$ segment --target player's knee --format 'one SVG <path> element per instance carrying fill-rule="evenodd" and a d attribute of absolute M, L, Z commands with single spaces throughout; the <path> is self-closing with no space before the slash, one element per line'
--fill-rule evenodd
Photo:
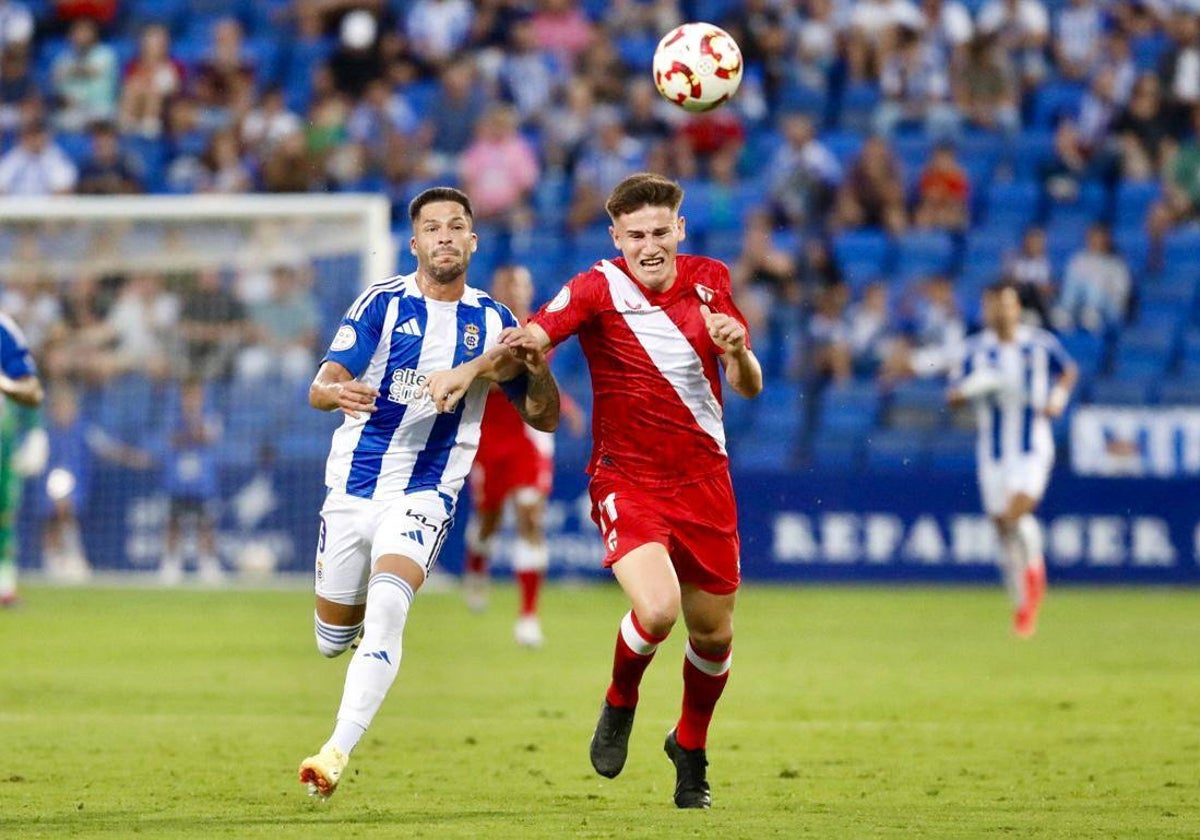
<path fill-rule="evenodd" d="M 314 622 L 315 638 L 318 651 L 327 658 L 337 657 L 352 646 L 360 634 L 363 626 L 361 622 L 355 625 L 345 626 L 328 624 L 316 618 Z"/>
<path fill-rule="evenodd" d="M 723 626 L 709 629 L 703 628 L 694 628 L 689 631 L 689 638 L 694 649 L 701 654 L 708 657 L 717 657 L 722 656 L 732 647 L 733 635 L 732 626 Z"/>
<path fill-rule="evenodd" d="M 656 636 L 665 635 L 670 632 L 678 618 L 680 607 L 678 599 L 665 596 L 661 598 L 646 599 L 636 607 L 635 613 L 639 623 L 648 633 Z"/>

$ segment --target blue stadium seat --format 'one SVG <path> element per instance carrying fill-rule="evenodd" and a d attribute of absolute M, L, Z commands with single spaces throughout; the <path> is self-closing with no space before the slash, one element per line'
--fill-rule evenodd
<path fill-rule="evenodd" d="M 833 254 L 839 268 L 852 263 L 876 265 L 878 273 L 884 271 L 891 254 L 891 242 L 885 233 L 878 229 L 861 229 L 843 232 L 833 238 Z"/>
<path fill-rule="evenodd" d="M 842 95 L 839 122 L 842 129 L 866 133 L 871 130 L 874 113 L 882 99 L 878 86 L 872 83 L 852 83 L 845 88 Z"/>
<path fill-rule="evenodd" d="M 976 434 L 972 431 L 956 429 L 945 429 L 931 436 L 924 443 L 928 454 L 928 464 L 931 469 L 940 472 L 967 472 L 973 470 L 975 463 Z"/>
<path fill-rule="evenodd" d="M 1185 377 L 1200 379 L 1200 330 L 1192 329 L 1184 335 L 1181 343 L 1180 374 Z"/>
<path fill-rule="evenodd" d="M 1014 175 L 1016 179 L 1032 181 L 1039 178 L 1041 164 L 1053 153 L 1053 135 L 1049 130 L 1027 129 L 1022 131 L 1014 151 Z"/>
<path fill-rule="evenodd" d="M 1115 200 L 1114 227 L 1118 229 L 1135 229 L 1144 235 L 1145 219 L 1151 205 L 1157 200 L 1161 193 L 1160 184 L 1156 181 L 1124 181 L 1117 188 Z"/>
<path fill-rule="evenodd" d="M 1085 331 L 1079 331 L 1061 335 L 1060 340 L 1064 348 L 1078 366 L 1082 375 L 1086 378 L 1096 374 L 1104 362 L 1104 343 L 1099 337 Z"/>
<path fill-rule="evenodd" d="M 915 380 L 898 384 L 887 401 L 884 417 L 885 426 L 892 429 L 919 430 L 934 430 L 945 424 L 948 418 L 948 409 L 945 403 L 945 387 L 943 382 L 931 380 Z"/>
<path fill-rule="evenodd" d="M 1019 231 L 1028 225 L 1035 217 L 1039 199 L 1039 190 L 1037 184 L 1030 180 L 994 181 L 987 190 L 985 224 L 990 231 Z"/>
<path fill-rule="evenodd" d="M 1076 118 L 1086 89 L 1082 83 L 1069 81 L 1052 80 L 1044 83 L 1034 94 L 1034 103 L 1033 126 L 1051 130 L 1060 118 Z"/>
<path fill-rule="evenodd" d="M 1128 346 L 1122 345 L 1117 348 L 1113 359 L 1112 377 L 1122 380 L 1156 381 L 1165 375 L 1171 358 L 1170 350 L 1143 346 Z"/>
<path fill-rule="evenodd" d="M 861 465 L 863 446 L 863 436 L 856 434 L 818 432 L 812 441 L 809 459 L 814 467 L 831 470 L 850 471 L 858 470 Z"/>
<path fill-rule="evenodd" d="M 1166 265 L 1174 268 L 1180 266 L 1193 266 L 1196 254 L 1200 252 L 1200 225 L 1190 224 L 1170 231 L 1163 238 L 1163 260 Z"/>
<path fill-rule="evenodd" d="M 924 230 L 915 230 L 902 235 L 899 240 L 896 267 L 896 272 L 904 282 L 938 274 L 943 274 L 951 270 L 954 253 L 954 242 L 950 235 L 944 231 Z"/>
<path fill-rule="evenodd" d="M 864 449 L 866 471 L 904 472 L 921 469 L 926 466 L 928 453 L 925 447 L 922 435 L 909 430 L 876 430 L 867 436 Z"/>
<path fill-rule="evenodd" d="M 836 157 L 843 168 L 848 168 L 861 151 L 864 139 L 862 133 L 849 131 L 835 131 L 822 134 L 819 138 L 820 142 Z"/>
<path fill-rule="evenodd" d="M 1184 405 L 1195 406 L 1200 405 L 1200 378 L 1166 380 L 1160 384 L 1158 397 L 1161 404 L 1166 405 Z"/>
<path fill-rule="evenodd" d="M 1135 406 L 1145 405 L 1149 403 L 1151 381 L 1144 379 L 1103 378 L 1092 381 L 1088 389 L 1089 401 L 1096 404 Z"/>
<path fill-rule="evenodd" d="M 876 425 L 880 407 L 880 396 L 874 383 L 851 383 L 829 386 L 820 397 L 817 426 L 821 433 L 829 433 L 855 435 L 864 433 Z"/>

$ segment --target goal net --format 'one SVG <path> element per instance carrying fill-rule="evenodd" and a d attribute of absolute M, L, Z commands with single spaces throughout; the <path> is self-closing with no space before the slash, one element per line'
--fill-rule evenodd
<path fill-rule="evenodd" d="M 26 334 L 48 394 L 42 410 L 30 418 L 8 406 L 9 420 L 45 429 L 48 455 L 39 459 L 37 442 L 18 453 L 25 479 L 18 523 L 20 563 L 58 578 L 81 579 L 92 570 L 138 570 L 176 581 L 181 574 L 206 577 L 310 570 L 323 485 L 322 462 L 336 418 L 307 407 L 306 387 L 343 311 L 364 283 L 396 273 L 388 200 L 379 196 L 307 195 L 297 196 L 66 197 L 0 200 L 0 307 Z"/>

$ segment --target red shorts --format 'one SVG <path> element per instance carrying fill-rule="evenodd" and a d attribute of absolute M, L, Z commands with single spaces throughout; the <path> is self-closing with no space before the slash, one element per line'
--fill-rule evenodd
<path fill-rule="evenodd" d="M 594 476 L 589 486 L 592 503 L 592 517 L 600 529 L 606 549 L 604 565 L 610 567 L 633 549 L 654 542 L 666 546 L 680 582 L 693 584 L 702 590 L 714 594 L 728 594 L 736 591 L 740 582 L 740 540 L 737 528 L 736 504 L 728 471 L 694 483 L 656 488 L 637 487 L 624 479 Z"/>
<path fill-rule="evenodd" d="M 525 436 L 506 442 L 504 446 L 481 448 L 472 468 L 471 479 L 472 500 L 475 509 L 484 512 L 493 512 L 501 510 L 507 498 L 513 493 L 524 488 L 531 488 L 545 498 L 551 491 L 553 472 L 553 460 Z"/>

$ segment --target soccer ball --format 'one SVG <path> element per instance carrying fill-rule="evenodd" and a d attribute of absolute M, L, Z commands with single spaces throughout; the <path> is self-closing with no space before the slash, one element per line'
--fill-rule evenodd
<path fill-rule="evenodd" d="M 694 22 L 680 25 L 666 34 L 656 47 L 652 65 L 656 87 L 665 98 L 689 112 L 701 112 L 711 110 L 727 102 L 737 90 L 743 74 L 743 59 L 738 45 L 728 33 L 713 24 Z"/>

